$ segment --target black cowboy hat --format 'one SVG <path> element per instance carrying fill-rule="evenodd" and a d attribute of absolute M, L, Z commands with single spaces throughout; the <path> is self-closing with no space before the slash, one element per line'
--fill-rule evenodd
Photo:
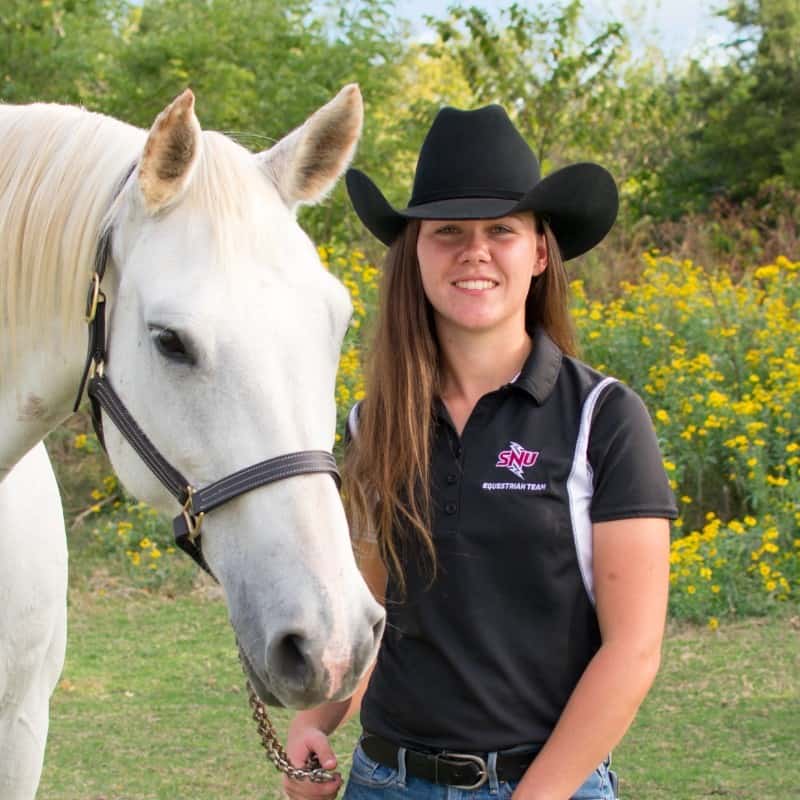
<path fill-rule="evenodd" d="M 548 220 L 559 244 L 564 261 L 573 258 L 589 250 L 604 238 L 617 218 L 618 194 L 615 182 L 607 170 L 595 163 L 578 163 L 562 168 L 542 179 L 537 158 L 500 105 L 492 105 L 468 112 L 447 106 L 439 111 L 422 145 L 416 170 L 412 194 L 407 208 L 397 211 L 388 202 L 372 180 L 359 170 L 349 169 L 346 176 L 347 189 L 356 212 L 368 229 L 384 244 L 390 245 L 410 219 L 468 219 L 495 218 L 528 210 Z"/>

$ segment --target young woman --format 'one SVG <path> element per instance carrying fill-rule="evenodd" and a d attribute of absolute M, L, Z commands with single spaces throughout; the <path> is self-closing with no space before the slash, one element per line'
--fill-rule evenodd
<path fill-rule="evenodd" d="M 298 713 L 290 728 L 287 751 L 298 766 L 313 752 L 327 769 L 337 766 L 327 735 L 360 707 L 363 730 L 344 799 L 390 798 L 504 800 L 608 800 L 616 795 L 608 754 L 625 733 L 658 670 L 668 592 L 669 520 L 677 515 L 649 415 L 635 392 L 576 360 L 563 262 L 589 250 L 605 236 L 616 218 L 618 199 L 612 176 L 596 164 L 574 164 L 540 180 L 538 161 L 501 107 L 491 106 L 473 111 L 442 109 L 422 146 L 409 207 L 395 211 L 368 177 L 352 169 L 347 180 L 353 206 L 368 229 L 389 247 L 365 398 L 350 415 L 344 486 L 352 527 L 358 533 L 363 573 L 387 609 L 388 623 L 375 666 L 352 699 Z M 341 787 L 338 779 L 321 785 L 284 781 L 292 800 L 332 799 Z"/>

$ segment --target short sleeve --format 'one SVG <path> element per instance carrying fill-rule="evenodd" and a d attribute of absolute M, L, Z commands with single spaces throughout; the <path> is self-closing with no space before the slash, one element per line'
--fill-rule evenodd
<path fill-rule="evenodd" d="M 344 437 L 345 446 L 348 446 L 351 442 L 355 440 L 358 434 L 358 422 L 360 401 L 352 406 L 348 414 L 345 426 Z M 377 535 L 372 529 L 364 532 L 357 532 L 351 529 L 351 538 L 354 543 L 361 542 L 372 544 L 377 542 Z"/>
<path fill-rule="evenodd" d="M 357 401 L 351 408 L 348 414 L 346 421 L 344 433 L 344 441 L 346 446 L 357 436 L 360 401 Z"/>
<path fill-rule="evenodd" d="M 648 412 L 641 398 L 627 386 L 615 381 L 601 393 L 594 411 L 588 448 L 588 458 L 593 474 L 593 493 L 590 514 L 593 523 L 633 517 L 659 517 L 673 519 L 678 515 L 676 503 L 664 467 L 655 431 Z"/>

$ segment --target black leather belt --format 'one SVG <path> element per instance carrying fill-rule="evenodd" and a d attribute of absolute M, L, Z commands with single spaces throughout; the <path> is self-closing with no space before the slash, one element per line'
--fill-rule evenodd
<path fill-rule="evenodd" d="M 433 783 L 469 790 L 477 789 L 485 784 L 488 779 L 487 754 L 461 753 L 446 751 L 438 753 L 428 753 L 407 749 L 405 756 L 406 774 L 427 780 Z M 519 753 L 498 753 L 496 765 L 498 781 L 519 781 L 537 753 L 533 750 Z M 362 750 L 373 760 L 393 768 L 398 768 L 398 754 L 400 747 L 396 744 L 374 734 L 365 734 L 361 740 Z"/>

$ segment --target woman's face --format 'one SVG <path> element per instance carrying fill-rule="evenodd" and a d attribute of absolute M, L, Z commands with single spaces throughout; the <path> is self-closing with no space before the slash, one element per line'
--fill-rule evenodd
<path fill-rule="evenodd" d="M 544 235 L 537 233 L 533 214 L 526 213 L 494 219 L 462 220 L 425 220 L 421 222 L 417 243 L 417 253 L 424 290 L 435 311 L 437 328 L 439 335 L 461 331 L 476 333 L 502 330 L 515 336 L 525 332 L 525 305 L 532 277 L 540 274 L 547 266 L 547 253 Z"/>

